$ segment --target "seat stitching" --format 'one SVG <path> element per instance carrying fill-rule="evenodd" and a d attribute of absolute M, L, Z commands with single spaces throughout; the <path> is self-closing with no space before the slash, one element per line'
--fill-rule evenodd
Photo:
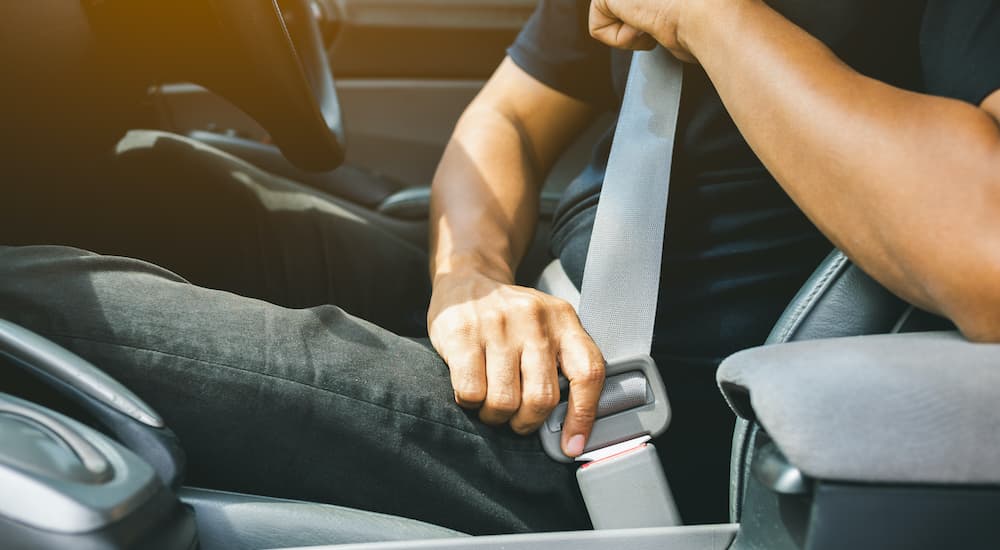
<path fill-rule="evenodd" d="M 455 430 L 481 439 L 488 443 L 493 443 L 481 434 L 469 431 L 453 425 L 389 407 L 384 405 L 337 392 L 330 389 L 272 374 L 255 371 L 220 362 L 191 357 L 185 355 L 123 343 L 107 342 L 85 337 L 47 333 L 36 331 L 52 338 L 60 338 L 72 340 L 79 340 L 107 346 L 117 346 L 184 359 L 258 375 L 304 386 L 352 401 L 358 402 L 415 419 Z M 500 447 L 502 452 L 541 454 L 541 451 L 511 449 Z"/>
<path fill-rule="evenodd" d="M 799 303 L 792 315 L 791 321 L 782 332 L 779 343 L 785 343 L 792 332 L 797 329 L 802 319 L 805 315 L 813 306 L 818 294 L 826 288 L 828 282 L 840 269 L 847 259 L 847 256 L 842 253 L 831 267 L 826 270 L 821 278 L 802 302 Z"/>

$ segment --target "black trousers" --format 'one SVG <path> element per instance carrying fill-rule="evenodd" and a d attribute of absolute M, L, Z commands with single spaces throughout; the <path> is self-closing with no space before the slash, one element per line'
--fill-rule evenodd
<path fill-rule="evenodd" d="M 12 247 L 0 248 L 0 315 L 34 329 L 97 364 L 154 406 L 179 436 L 189 456 L 188 484 L 333 503 L 410 517 L 472 533 L 581 529 L 590 526 L 570 467 L 544 456 L 536 437 L 520 437 L 505 427 L 490 427 L 454 404 L 446 365 L 426 342 L 425 314 L 430 292 L 426 250 L 392 222 L 263 172 L 246 163 L 182 138 L 151 132 L 133 132 L 119 144 L 112 170 L 96 185 L 63 190 L 58 196 L 27 193 L 17 206 L 4 209 L 5 236 Z M 659 447 L 687 522 L 725 520 L 728 455 L 724 447 L 733 423 L 711 381 L 713 368 L 678 366 L 673 378 L 666 369 L 677 421 Z"/>

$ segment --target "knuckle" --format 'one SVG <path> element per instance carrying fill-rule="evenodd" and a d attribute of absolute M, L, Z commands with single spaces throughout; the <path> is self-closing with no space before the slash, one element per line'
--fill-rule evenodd
<path fill-rule="evenodd" d="M 565 326 L 566 324 L 571 323 L 576 316 L 576 312 L 572 305 L 563 300 L 556 298 L 548 302 L 547 306 L 550 316 L 553 321 Z"/>
<path fill-rule="evenodd" d="M 474 405 L 482 404 L 485 400 L 486 396 L 486 391 L 484 385 L 468 384 L 454 388 L 456 400 L 461 404 Z"/>
<path fill-rule="evenodd" d="M 449 339 L 454 338 L 463 341 L 468 341 L 476 338 L 479 332 L 478 325 L 466 317 L 462 317 L 449 320 L 448 324 L 448 328 L 445 329 L 449 334 L 444 337 Z"/>
<path fill-rule="evenodd" d="M 554 306 L 555 311 L 559 314 L 564 317 L 571 317 L 576 315 L 576 311 L 570 303 L 563 300 L 557 300 Z"/>
<path fill-rule="evenodd" d="M 554 346 L 550 338 L 540 326 L 537 326 L 531 338 L 524 342 L 523 350 L 531 366 L 535 368 L 544 367 L 553 361 L 551 358 Z"/>
<path fill-rule="evenodd" d="M 592 405 L 583 405 L 578 403 L 573 406 L 570 412 L 571 416 L 578 422 L 586 424 L 593 424 L 596 419 L 596 404 Z"/>
<path fill-rule="evenodd" d="M 549 331 L 546 325 L 537 318 L 532 318 L 518 324 L 517 334 L 520 340 L 521 352 L 527 355 L 529 359 L 533 364 L 539 361 L 538 356 L 543 356 L 551 354 L 552 346 L 550 342 Z"/>
<path fill-rule="evenodd" d="M 580 382 L 588 385 L 593 384 L 603 383 L 605 376 L 605 367 L 603 361 L 597 360 L 591 360 L 576 378 Z"/>
<path fill-rule="evenodd" d="M 478 316 L 480 324 L 490 327 L 503 326 L 506 322 L 506 316 L 505 312 L 497 308 L 491 308 L 480 312 Z"/>
<path fill-rule="evenodd" d="M 552 384 L 544 384 L 527 391 L 524 397 L 524 405 L 532 413 L 539 415 L 546 415 L 552 411 L 559 403 L 559 394 Z"/>
<path fill-rule="evenodd" d="M 589 367 L 583 371 L 583 382 L 590 384 L 604 384 L 604 363 L 591 363 Z"/>
<path fill-rule="evenodd" d="M 518 313 L 523 316 L 533 319 L 538 319 L 544 316 L 545 308 L 545 304 L 542 299 L 531 295 L 525 295 L 516 302 L 515 307 Z"/>
<path fill-rule="evenodd" d="M 488 396 L 486 402 L 486 407 L 495 412 L 507 415 L 512 414 L 518 410 L 520 404 L 517 396 L 506 392 L 493 396 Z"/>

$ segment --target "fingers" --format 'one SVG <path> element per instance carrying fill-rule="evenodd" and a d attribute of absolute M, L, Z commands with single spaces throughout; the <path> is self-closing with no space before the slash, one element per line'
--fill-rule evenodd
<path fill-rule="evenodd" d="M 603 360 L 595 345 L 583 329 L 571 305 L 538 291 L 494 281 L 487 277 L 467 276 L 462 278 L 438 280 L 428 313 L 429 335 L 434 346 L 448 365 L 456 402 L 462 407 L 479 410 L 479 417 L 486 424 L 497 425 L 508 423 L 516 433 L 527 434 L 537 430 L 559 402 L 558 363 L 562 363 L 564 372 L 570 381 L 570 414 L 564 429 L 579 437 L 563 444 L 569 450 L 583 451 L 583 441 L 589 435 L 603 381 Z"/>
<path fill-rule="evenodd" d="M 486 374 L 487 380 L 486 397 L 479 414 L 480 420 L 487 424 L 496 425 L 506 423 L 519 409 L 521 401 L 520 354 L 510 348 L 499 346 L 487 346 L 486 353 Z"/>
<path fill-rule="evenodd" d="M 597 0 L 590 3 L 589 22 L 590 33 L 592 37 L 610 46 L 623 49 L 641 49 L 645 50 L 652 49 L 656 44 L 655 39 L 644 32 L 626 23 L 612 11 L 605 1 Z"/>
<path fill-rule="evenodd" d="M 521 356 L 521 403 L 519 409 L 511 419 L 511 427 L 515 432 L 523 435 L 531 433 L 539 428 L 559 402 L 559 392 L 556 359 L 550 345 L 526 347 Z"/>
<path fill-rule="evenodd" d="M 638 50 L 651 50 L 656 47 L 657 44 L 656 39 L 644 32 L 641 32 L 627 47 L 627 49 Z"/>
<path fill-rule="evenodd" d="M 486 362 L 485 355 L 481 346 L 477 345 L 467 345 L 447 353 L 450 375 L 456 403 L 462 407 L 472 409 L 480 407 L 486 399 L 487 395 Z"/>
<path fill-rule="evenodd" d="M 569 381 L 569 398 L 566 418 L 564 422 L 561 445 L 564 453 L 568 456 L 574 457 L 580 455 L 584 449 L 596 417 L 598 402 L 603 388 L 605 373 L 605 364 L 602 354 L 593 341 L 577 321 L 574 327 L 570 328 L 561 340 L 559 355 L 560 366 L 564 375 Z"/>
<path fill-rule="evenodd" d="M 594 38 L 610 46 L 621 49 L 636 50 L 649 50 L 654 48 L 657 44 L 656 40 L 648 34 L 629 25 L 619 21 L 599 28 L 592 29 L 591 34 Z"/>
<path fill-rule="evenodd" d="M 650 50 L 660 43 L 678 59 L 685 62 L 696 63 L 695 57 L 681 45 L 678 39 L 679 6 L 678 2 L 616 2 L 609 0 L 593 0 L 590 5 L 589 16 L 589 29 L 592 37 L 609 46 L 621 49 L 638 50 Z"/>

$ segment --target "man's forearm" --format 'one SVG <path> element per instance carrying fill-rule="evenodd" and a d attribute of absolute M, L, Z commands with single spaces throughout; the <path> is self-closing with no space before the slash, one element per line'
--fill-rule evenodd
<path fill-rule="evenodd" d="M 533 234 L 538 212 L 540 175 L 515 125 L 501 114 L 487 109 L 473 109 L 463 115 L 441 161 L 433 183 L 431 210 L 431 277 L 466 269 L 477 270 L 505 282 L 513 282 L 513 273 Z"/>
<path fill-rule="evenodd" d="M 431 276 L 435 280 L 442 274 L 471 269 L 501 282 L 510 283 L 517 265 L 530 243 L 537 221 L 540 190 L 546 174 L 562 151 L 591 120 L 594 113 L 589 105 L 547 87 L 526 73 L 509 59 L 505 59 L 459 121 L 434 178 L 431 205 Z"/>
<path fill-rule="evenodd" d="M 681 22 L 678 39 L 706 69 L 726 106 L 747 141 L 792 198 L 829 238 L 889 287 L 919 305 L 947 314 L 969 333 L 1000 330 L 996 312 L 983 312 L 985 297 L 996 307 L 996 294 L 983 295 L 976 281 L 995 280 L 1000 270 L 1000 130 L 994 118 L 981 109 L 962 102 L 908 92 L 866 77 L 842 63 L 827 47 L 758 0 L 705 0 Z"/>

